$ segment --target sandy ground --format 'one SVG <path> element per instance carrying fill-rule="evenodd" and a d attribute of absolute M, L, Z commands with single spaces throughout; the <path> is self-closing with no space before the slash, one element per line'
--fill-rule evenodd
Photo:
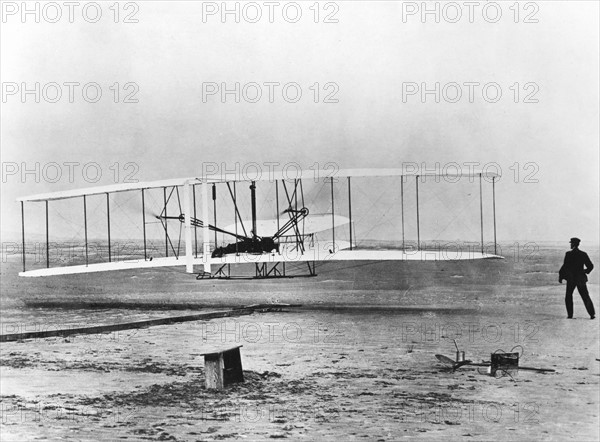
<path fill-rule="evenodd" d="M 567 320 L 563 302 L 564 288 L 555 281 L 564 250 L 546 246 L 525 258 L 463 263 L 328 263 L 318 267 L 319 277 L 271 281 L 200 281 L 174 270 L 120 272 L 115 274 L 35 279 L 16 278 L 20 262 L 11 256 L 2 265 L 2 334 L 103 324 L 194 313 L 259 302 L 301 303 L 303 307 L 246 316 L 95 335 L 36 339 L 1 344 L 1 440 L 267 440 L 279 438 L 313 440 L 471 439 L 476 440 L 598 440 L 600 361 L 598 320 L 590 321 L 577 294 L 575 298 L 575 320 Z M 453 373 L 435 359 L 436 352 L 454 357 L 454 338 L 471 360 L 487 360 L 496 349 L 523 351 L 521 365 L 556 369 L 548 374 L 523 371 L 496 379 L 467 366 Z M 202 351 L 241 344 L 245 381 L 220 392 L 205 389 Z M 599 309 L 597 271 L 588 285 L 595 305 Z M 597 250 L 587 250 L 595 264 L 599 262 Z"/>

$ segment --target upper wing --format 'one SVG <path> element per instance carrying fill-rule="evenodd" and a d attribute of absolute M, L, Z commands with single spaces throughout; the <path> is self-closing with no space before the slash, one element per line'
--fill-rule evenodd
<path fill-rule="evenodd" d="M 303 170 L 296 173 L 281 171 L 259 171 L 254 175 L 249 175 L 242 173 L 209 174 L 204 176 L 161 180 L 148 182 L 126 183 L 47 193 L 18 198 L 17 201 L 47 201 L 71 198 L 87 195 L 94 195 L 164 187 L 181 186 L 187 183 L 197 184 L 202 183 L 248 182 L 255 181 L 271 181 L 282 180 L 293 181 L 294 179 L 319 181 L 351 177 L 429 176 L 444 176 L 449 177 L 482 176 L 487 178 L 498 177 L 498 174 L 492 172 L 475 170 L 467 174 L 461 172 L 457 173 L 441 173 L 422 171 L 413 172 L 401 169 L 356 169 L 334 170 Z"/>

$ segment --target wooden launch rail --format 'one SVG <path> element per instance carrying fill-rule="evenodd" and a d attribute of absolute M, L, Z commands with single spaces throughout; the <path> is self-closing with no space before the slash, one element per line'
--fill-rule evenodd
<path fill-rule="evenodd" d="M 271 310 L 275 307 L 289 307 L 290 305 L 281 304 L 281 305 L 274 304 L 266 305 L 258 304 L 250 306 L 222 311 L 208 312 L 190 315 L 152 319 L 148 320 L 116 324 L 54 330 L 50 330 L 38 332 L 30 332 L 0 335 L 0 342 L 9 342 L 27 339 L 55 337 L 63 337 L 81 334 L 91 334 L 106 333 L 125 330 L 147 328 L 147 327 L 202 320 L 249 315 L 258 310 L 264 309 Z"/>

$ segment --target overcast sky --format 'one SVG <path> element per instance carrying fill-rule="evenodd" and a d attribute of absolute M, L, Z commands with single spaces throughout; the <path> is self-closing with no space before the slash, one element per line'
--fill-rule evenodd
<path fill-rule="evenodd" d="M 421 2 L 329 2 L 313 7 L 313 1 L 293 4 L 282 2 L 271 11 L 266 3 L 240 4 L 239 24 L 234 14 L 220 15 L 221 2 L 137 2 L 110 9 L 113 2 L 100 3 L 102 15 L 95 23 L 97 10 L 83 1 L 71 12 L 64 5 L 58 20 L 56 7 L 39 3 L 40 15 L 21 15 L 21 2 L 4 2 L 1 27 L 2 141 L 2 234 L 5 239 L 19 238 L 20 224 L 19 196 L 120 182 L 130 173 L 142 181 L 200 175 L 203 163 L 297 163 L 304 168 L 333 161 L 340 169 L 400 167 L 413 162 L 433 168 L 435 164 L 496 163 L 503 171 L 497 186 L 498 239 L 563 241 L 576 234 L 587 244 L 598 245 L 599 223 L 598 2 L 523 2 L 516 9 L 510 1 L 484 11 L 482 2 L 471 11 L 462 3 L 437 3 L 441 15 L 421 15 Z M 222 85 L 232 90 L 240 82 L 240 103 L 233 94 L 221 95 Z M 40 82 L 39 104 L 34 93 L 22 95 L 23 86 L 32 89 Z M 439 82 L 439 103 L 434 92 L 421 96 L 422 87 L 434 90 Z M 39 174 L 22 175 L 23 167 L 34 170 L 39 162 Z M 102 168 L 102 177 L 93 184 L 96 169 L 92 162 Z M 69 82 L 75 82 L 72 104 L 69 98 Z M 77 162 L 70 181 L 68 163 Z M 99 86 L 89 87 L 83 96 L 83 85 L 94 82 Z M 59 179 L 52 162 L 61 166 Z M 52 83 L 61 85 L 61 98 Z M 103 95 L 93 102 L 98 87 Z M 298 87 L 303 94 L 296 102 Z"/>

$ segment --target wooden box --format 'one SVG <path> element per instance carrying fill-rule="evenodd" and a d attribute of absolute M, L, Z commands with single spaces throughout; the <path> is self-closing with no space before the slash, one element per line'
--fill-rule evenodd
<path fill-rule="evenodd" d="M 205 366 L 206 389 L 221 389 L 230 384 L 244 381 L 240 351 L 241 345 L 221 350 L 204 353 L 200 354 L 204 356 Z"/>

